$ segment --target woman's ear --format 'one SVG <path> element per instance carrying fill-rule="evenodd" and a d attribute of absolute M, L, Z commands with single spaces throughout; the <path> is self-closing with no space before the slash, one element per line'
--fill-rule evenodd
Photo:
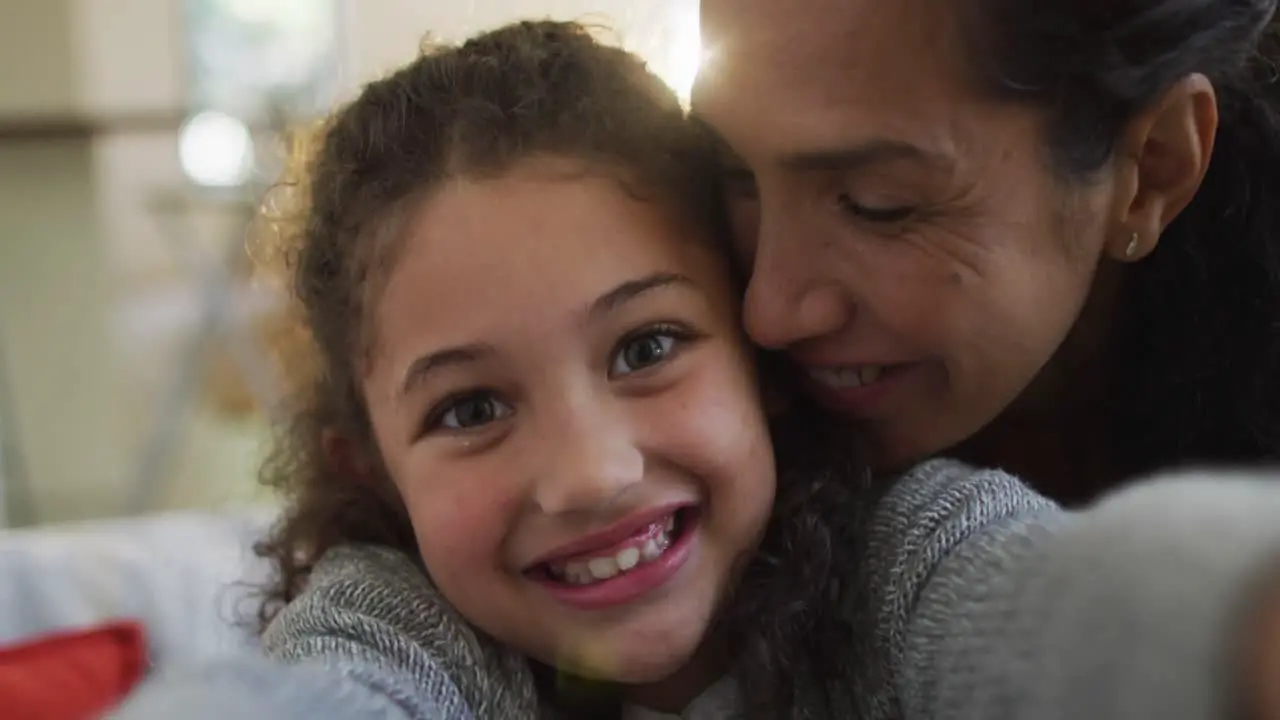
<path fill-rule="evenodd" d="M 375 464 L 366 451 L 348 436 L 333 428 L 326 428 L 321 434 L 321 444 L 326 463 L 340 475 L 362 484 L 373 483 L 376 474 Z"/>
<path fill-rule="evenodd" d="M 1124 172 L 1124 181 L 1118 189 L 1122 210 L 1119 225 L 1124 231 L 1115 233 L 1107 246 L 1108 254 L 1116 260 L 1131 262 L 1141 259 L 1154 250 L 1162 232 L 1195 196 L 1208 169 L 1219 120 L 1215 90 L 1208 77 L 1192 73 L 1174 85 L 1149 107 L 1134 118 L 1119 141 L 1116 153 Z"/>

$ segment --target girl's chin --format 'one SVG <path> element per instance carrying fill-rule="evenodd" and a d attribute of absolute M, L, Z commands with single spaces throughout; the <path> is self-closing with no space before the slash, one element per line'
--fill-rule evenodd
<path fill-rule="evenodd" d="M 658 684 L 670 679 L 688 665 L 693 653 L 673 654 L 667 649 L 657 649 L 652 653 L 636 653 L 634 647 L 629 649 L 625 657 L 614 656 L 608 661 L 597 655 L 589 663 L 585 657 L 578 662 L 561 665 L 561 672 L 577 679 L 586 684 L 628 685 L 633 686 Z"/>
<path fill-rule="evenodd" d="M 555 666 L 578 677 L 612 684 L 641 685 L 660 683 L 693 667 L 706 666 L 708 626 L 689 619 L 711 616 L 718 602 L 710 602 L 700 586 L 694 594 L 679 591 L 690 588 L 676 588 L 672 595 L 614 623 L 575 628 L 562 637 L 559 659 Z M 703 568 L 686 567 L 685 570 L 699 570 Z"/>
<path fill-rule="evenodd" d="M 610 643 L 613 649 L 608 658 L 595 654 L 593 662 L 582 662 L 575 666 L 592 670 L 571 674 L 577 677 L 566 678 L 568 688 L 576 687 L 586 698 L 607 688 L 625 697 L 629 702 L 670 712 L 678 712 L 723 675 L 724 663 L 715 660 L 723 657 L 703 642 L 703 633 L 690 633 L 690 642 L 682 643 L 666 633 L 647 638 L 648 642 L 637 639 L 627 642 L 617 639 Z M 668 638 L 668 643 L 656 642 L 658 637 Z M 626 655 L 617 654 L 621 649 Z"/>

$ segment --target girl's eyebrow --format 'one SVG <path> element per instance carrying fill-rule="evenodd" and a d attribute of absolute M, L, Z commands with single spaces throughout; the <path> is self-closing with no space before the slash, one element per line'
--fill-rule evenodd
<path fill-rule="evenodd" d="M 493 346 L 485 343 L 475 343 L 459 346 L 449 347 L 420 356 L 411 363 L 405 373 L 400 390 L 400 397 L 408 396 L 433 371 L 445 367 L 471 363 L 496 352 Z"/>
<path fill-rule="evenodd" d="M 418 357 L 407 368 L 400 386 L 400 397 L 408 396 L 432 372 L 444 367 L 472 363 L 496 353 L 494 346 L 486 343 L 471 343 L 437 350 Z M 695 283 L 688 277 L 679 273 L 659 272 L 647 276 L 623 282 L 598 297 L 589 307 L 588 316 L 593 320 L 608 315 L 632 300 L 656 289 L 672 285 L 682 285 L 694 287 Z"/>
<path fill-rule="evenodd" d="M 610 313 L 639 296 L 656 289 L 671 285 L 685 285 L 693 288 L 696 284 L 688 277 L 679 273 L 659 272 L 644 277 L 623 282 L 600 296 L 591 304 L 589 315 L 593 320 Z"/>

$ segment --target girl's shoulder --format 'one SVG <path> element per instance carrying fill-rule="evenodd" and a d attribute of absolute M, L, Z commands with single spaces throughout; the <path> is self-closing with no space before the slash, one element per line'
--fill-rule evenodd
<path fill-rule="evenodd" d="M 320 662 L 331 665 L 378 669 L 421 689 L 436 706 L 466 708 L 458 717 L 536 717 L 537 697 L 525 658 L 480 636 L 437 591 L 416 561 L 402 552 L 386 547 L 353 544 L 336 547 L 325 553 L 317 563 L 302 594 L 282 610 L 263 635 L 263 647 L 269 657 L 288 662 Z"/>

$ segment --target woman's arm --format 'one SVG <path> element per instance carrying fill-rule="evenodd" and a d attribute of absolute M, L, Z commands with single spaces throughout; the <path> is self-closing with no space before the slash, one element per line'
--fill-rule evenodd
<path fill-rule="evenodd" d="M 974 471 L 956 463 L 933 462 L 911 474 L 885 498 L 874 529 L 876 537 L 892 537 L 888 576 L 899 587 L 886 593 L 900 640 L 890 646 L 896 691 L 908 718 L 1138 718 L 1218 718 L 1242 707 L 1256 708 L 1262 698 L 1242 695 L 1262 655 L 1247 650 L 1259 633 L 1264 581 L 1280 564 L 1280 485 L 1273 479 L 1230 473 L 1185 474 L 1135 485 L 1078 514 L 1061 511 L 1003 473 Z"/>

